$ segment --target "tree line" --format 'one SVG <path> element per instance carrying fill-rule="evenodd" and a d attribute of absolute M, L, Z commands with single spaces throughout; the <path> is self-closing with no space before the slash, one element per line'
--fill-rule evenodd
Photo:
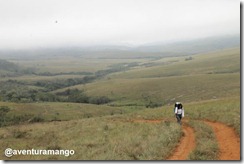
<path fill-rule="evenodd" d="M 73 89 L 68 89 L 62 92 L 55 93 L 39 91 L 34 89 L 27 89 L 23 88 L 16 91 L 14 90 L 9 91 L 3 90 L 0 91 L 0 101 L 4 101 L 22 103 L 41 102 L 68 102 L 81 103 L 98 104 L 96 105 L 105 104 L 111 102 L 111 101 L 108 97 L 104 96 L 95 96 L 97 97 L 87 96 L 86 94 L 83 90 Z"/>

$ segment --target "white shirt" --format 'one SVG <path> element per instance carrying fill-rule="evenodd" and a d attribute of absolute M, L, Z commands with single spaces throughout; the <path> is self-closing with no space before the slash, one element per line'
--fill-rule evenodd
<path fill-rule="evenodd" d="M 182 114 L 182 117 L 184 117 L 184 108 L 180 109 L 179 110 L 176 106 L 175 110 L 175 114 Z"/>

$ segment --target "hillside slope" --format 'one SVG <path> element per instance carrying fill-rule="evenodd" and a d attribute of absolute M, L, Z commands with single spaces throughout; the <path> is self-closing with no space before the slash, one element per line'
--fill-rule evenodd
<path fill-rule="evenodd" d="M 238 96 L 240 93 L 240 59 L 239 48 L 213 52 L 214 53 L 196 55 L 192 60 L 188 61 L 181 57 L 169 59 L 172 60 L 176 60 L 178 61 L 169 64 L 165 64 L 142 68 L 140 67 L 127 71 L 112 74 L 102 79 L 89 84 L 73 86 L 69 88 L 77 88 L 85 91 L 88 95 L 95 96 L 107 96 L 113 100 L 117 105 L 120 104 L 129 105 L 127 104 L 144 105 L 153 102 L 159 104 L 165 104 L 172 103 L 177 100 L 178 101 L 191 102 L 233 96 Z M 164 63 L 161 59 L 159 62 Z"/>

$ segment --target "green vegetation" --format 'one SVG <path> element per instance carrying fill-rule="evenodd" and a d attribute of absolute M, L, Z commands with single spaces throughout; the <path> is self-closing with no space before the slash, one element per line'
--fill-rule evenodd
<path fill-rule="evenodd" d="M 218 145 L 214 134 L 212 128 L 202 122 L 198 121 L 190 121 L 189 124 L 194 128 L 196 136 L 196 148 L 189 156 L 189 160 L 217 160 L 218 154 Z"/>
<path fill-rule="evenodd" d="M 0 119 L 1 126 L 4 126 L 20 124 L 29 124 L 35 122 L 40 122 L 63 121 L 76 120 L 80 119 L 98 117 L 111 115 L 112 116 L 121 115 L 134 111 L 128 109 L 118 108 L 114 108 L 106 106 L 100 105 L 83 104 L 77 103 L 63 103 L 59 102 L 55 103 L 49 102 L 51 103 L 17 103 L 19 104 L 14 103 L 0 102 L 1 120 Z"/>
<path fill-rule="evenodd" d="M 66 122 L 40 123 L 27 126 L 21 126 L 4 128 L 0 129 L 0 136 L 1 152 L 3 147 L 10 147 L 16 149 L 20 149 L 24 147 L 32 147 L 42 149 L 52 148 L 69 149 L 75 149 L 75 155 L 70 157 L 54 156 L 44 157 L 46 156 L 29 156 L 13 157 L 10 159 L 17 159 L 21 158 L 22 160 L 27 159 L 73 159 L 96 160 L 102 159 L 107 160 L 158 160 L 165 159 L 170 152 L 172 148 L 174 148 L 180 138 L 181 134 L 180 128 L 176 123 L 168 124 L 163 123 L 157 124 L 121 122 L 107 120 L 102 118 L 100 119 L 93 118 L 91 119 L 85 119 L 74 121 Z M 2 153 L 1 155 L 1 159 L 6 159 Z M 95 127 L 95 135 L 94 133 L 94 129 Z M 27 138 L 29 142 L 26 142 Z"/>
<path fill-rule="evenodd" d="M 240 136 L 240 52 L 238 47 L 204 54 L 186 54 L 186 56 L 163 57 L 159 55 L 151 57 L 147 54 L 140 58 L 108 58 L 110 54 L 105 58 L 85 58 L 78 56 L 62 56 L 58 58 L 54 56 L 38 56 L 26 59 L 13 58 L 2 61 L 7 65 L 5 70 L 0 67 L 0 143 L 2 152 L 8 147 L 15 149 L 33 148 L 38 149 L 74 149 L 76 153 L 71 157 L 59 156 L 15 156 L 11 158 L 15 160 L 34 159 L 93 160 L 159 160 L 166 159 L 172 152 L 184 134 L 177 123 L 172 111 L 174 103 L 178 101 L 182 102 L 185 109 L 185 118 L 194 129 L 196 134 L 196 148 L 188 157 L 192 160 L 213 160 L 217 159 L 218 148 L 216 139 L 212 129 L 200 120 L 205 120 L 221 122 L 235 129 L 236 133 Z M 158 123 L 140 122 L 140 120 L 162 120 Z M 0 159 L 9 159 L 0 154 Z"/>
<path fill-rule="evenodd" d="M 184 102 L 188 102 L 206 100 L 227 97 L 238 96 L 240 89 L 240 74 L 234 73 L 232 74 L 201 75 L 189 76 L 172 77 L 164 78 L 154 78 L 132 79 L 115 79 L 107 80 L 96 82 L 90 84 L 79 86 L 74 86 L 79 89 L 83 89 L 88 96 L 93 96 L 95 95 L 100 96 L 107 95 L 111 99 L 115 101 L 114 103 L 119 103 L 123 102 L 125 104 L 132 101 L 139 103 L 136 105 L 146 104 L 152 101 L 158 103 L 163 103 L 163 105 L 172 104 L 177 100 Z"/>
<path fill-rule="evenodd" d="M 0 109 L 0 128 L 2 125 L 3 127 L 6 121 L 6 115 L 9 111 L 10 110 L 9 107 L 3 106 L 1 106 Z"/>
<path fill-rule="evenodd" d="M 216 121 L 224 123 L 229 126 L 233 127 L 238 135 L 240 136 L 240 120 L 241 122 L 240 115 L 240 101 L 239 96 L 238 98 L 234 98 L 215 100 L 205 102 L 195 103 L 188 104 L 186 108 L 190 109 L 188 117 L 192 119 L 194 119 L 201 120 L 199 119 L 207 120 Z"/>
<path fill-rule="evenodd" d="M 184 104 L 183 105 L 185 109 L 185 115 L 186 119 L 197 120 L 207 120 L 215 122 L 216 121 L 221 122 L 229 126 L 233 127 L 238 135 L 240 135 L 240 101 L 239 97 L 234 97 L 232 98 L 216 99 L 212 100 L 202 101 Z M 140 115 L 140 119 L 149 119 L 149 120 L 153 119 L 157 120 L 158 119 L 165 119 L 172 118 L 173 116 L 173 107 L 172 105 L 170 106 L 164 106 L 159 108 L 139 110 L 129 114 L 128 115 L 129 118 L 136 118 Z"/>
<path fill-rule="evenodd" d="M 6 60 L 0 59 L 0 76 L 1 78 L 10 77 L 17 77 L 34 73 L 35 69 L 33 68 L 27 68 Z"/>
<path fill-rule="evenodd" d="M 224 50 L 203 54 L 194 55 L 194 60 L 185 61 L 185 57 L 177 57 L 163 58 L 160 60 L 154 61 L 155 64 L 160 62 L 160 65 L 152 67 L 148 67 L 115 74 L 110 76 L 112 77 L 110 78 L 127 79 L 147 78 L 160 77 L 180 76 L 189 75 L 209 74 L 240 73 L 240 51 L 238 48 Z"/>

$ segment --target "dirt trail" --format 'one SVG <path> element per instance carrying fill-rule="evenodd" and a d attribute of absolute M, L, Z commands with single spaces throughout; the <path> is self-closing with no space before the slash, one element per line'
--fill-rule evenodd
<path fill-rule="evenodd" d="M 207 121 L 203 120 L 198 120 L 204 122 L 213 128 L 219 146 L 220 152 L 218 159 L 219 160 L 240 160 L 240 137 L 237 136 L 233 128 L 229 127 L 223 123 Z M 187 126 L 183 123 L 183 130 L 184 134 L 175 150 L 174 149 L 173 154 L 166 160 L 186 160 L 189 154 L 195 147 L 195 136 L 194 131 L 191 127 Z M 155 123 L 159 123 L 163 121 L 164 120 L 133 120 L 133 122 L 142 122 Z"/>
<path fill-rule="evenodd" d="M 219 146 L 220 152 L 219 156 L 219 160 L 240 160 L 240 139 L 236 134 L 233 128 L 227 126 L 221 123 L 217 122 L 203 121 L 212 127 L 215 133 Z"/>
<path fill-rule="evenodd" d="M 193 149 L 194 151 L 195 145 L 195 136 L 194 131 L 191 127 L 184 125 L 182 126 L 184 135 L 181 138 L 179 143 L 173 152 L 173 154 L 166 159 L 168 160 L 186 160 L 189 154 Z M 135 120 L 132 122 L 142 122 L 155 123 L 159 123 L 163 121 L 164 120 Z"/>
<path fill-rule="evenodd" d="M 184 135 L 181 139 L 179 144 L 176 148 L 174 152 L 167 160 L 186 160 L 189 154 L 193 149 L 194 151 L 195 145 L 195 137 L 194 130 L 190 127 L 183 125 L 183 129 Z"/>

